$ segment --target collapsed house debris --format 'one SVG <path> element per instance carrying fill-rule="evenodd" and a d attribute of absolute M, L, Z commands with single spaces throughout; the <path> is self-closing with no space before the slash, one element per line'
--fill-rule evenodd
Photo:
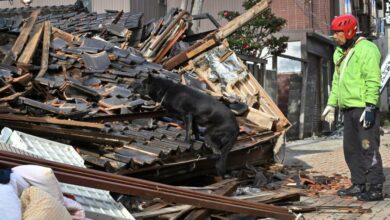
<path fill-rule="evenodd" d="M 185 141 L 183 123 L 169 117 L 159 104 L 136 93 L 135 86 L 150 73 L 191 86 L 216 97 L 232 109 L 240 126 L 240 134 L 228 158 L 227 170 L 232 170 L 271 163 L 275 152 L 279 150 L 285 132 L 291 125 L 262 87 L 248 70 L 245 65 L 229 47 L 224 39 L 243 24 L 268 7 L 268 1 L 264 0 L 241 16 L 196 42 L 190 32 L 191 17 L 187 12 L 173 9 L 164 18 L 143 23 L 141 13 L 125 13 L 121 11 L 109 11 L 103 14 L 89 13 L 78 0 L 75 5 L 53 7 L 0 10 L 0 103 L 0 126 L 65 143 L 74 146 L 88 167 L 109 172 L 113 174 L 68 166 L 1 151 L 1 164 L 6 167 L 30 163 L 51 167 L 62 182 L 86 186 L 123 194 L 157 197 L 169 202 L 188 204 L 188 206 L 177 208 L 180 212 L 200 216 L 208 215 L 210 210 L 199 210 L 191 212 L 195 207 L 207 208 L 250 215 L 289 219 L 296 218 L 287 209 L 254 203 L 238 202 L 233 199 L 192 192 L 165 185 L 144 181 L 137 178 L 167 183 L 185 182 L 199 176 L 216 174 L 211 150 L 201 139 L 189 143 Z M 223 186 L 216 195 L 229 195 L 238 185 L 233 181 L 217 186 Z M 154 205 L 160 209 L 167 206 L 162 203 Z M 152 215 L 146 212 L 137 214 L 141 217 Z M 267 203 L 265 198 L 256 201 Z"/>
<path fill-rule="evenodd" d="M 29 9 L 31 16 L 24 9 L 19 14 L 5 10 L 1 29 L 6 31 L 8 41 L 1 46 L 3 53 L 1 71 L 2 75 L 1 104 L 1 113 L 10 113 L 1 115 L 1 125 L 40 136 L 66 140 L 78 149 L 88 164 L 96 168 L 144 178 L 162 181 L 176 181 L 198 175 L 210 173 L 214 169 L 206 169 L 211 160 L 204 157 L 211 152 L 203 141 L 185 142 L 180 123 L 169 118 L 161 111 L 156 111 L 159 104 L 138 95 L 134 91 L 134 85 L 151 72 L 178 82 L 182 80 L 187 84 L 217 96 L 236 111 L 241 133 L 229 159 L 230 169 L 242 167 L 247 163 L 263 163 L 272 160 L 273 143 L 290 125 L 263 89 L 248 71 L 243 63 L 228 47 L 225 42 L 211 50 L 194 57 L 183 69 L 168 71 L 159 63 L 176 58 L 168 52 L 183 35 L 188 26 L 189 14 L 183 11 L 173 10 L 164 18 L 142 25 L 140 12 L 135 14 L 109 11 L 105 14 L 88 13 L 79 2 L 72 6 L 63 6 L 64 10 L 54 10 L 55 14 L 50 14 L 47 8 Z M 247 14 L 256 14 L 267 7 L 266 0 Z M 237 72 L 238 77 L 231 75 L 228 80 L 223 73 L 223 68 Z M 239 27 L 234 21 L 224 29 L 231 31 Z M 245 161 L 239 158 L 249 150 L 255 156 L 247 156 Z M 14 23 L 23 15 L 26 22 L 19 22 L 19 27 Z M 171 171 L 180 168 L 183 176 Z M 161 117 L 158 122 L 152 121 L 151 117 Z M 223 36 L 228 35 L 221 30 L 217 33 Z M 241 110 L 244 104 L 250 110 Z M 220 36 L 218 42 L 224 38 Z"/>

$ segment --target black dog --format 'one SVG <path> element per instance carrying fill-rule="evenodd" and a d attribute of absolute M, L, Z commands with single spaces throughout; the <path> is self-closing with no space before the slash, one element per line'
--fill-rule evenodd
<path fill-rule="evenodd" d="M 235 142 L 239 133 L 239 127 L 236 118 L 230 109 L 213 97 L 187 86 L 175 83 L 167 79 L 156 77 L 149 74 L 148 78 L 143 81 L 143 93 L 148 94 L 150 98 L 157 102 L 160 102 L 162 107 L 170 114 L 179 119 L 183 120 L 186 126 L 186 140 L 189 142 L 193 132 L 196 138 L 198 138 L 198 125 L 205 128 L 204 136 L 205 142 L 213 151 L 213 153 L 220 156 L 216 164 L 217 174 L 221 176 L 226 172 L 226 162 L 228 154 Z"/>

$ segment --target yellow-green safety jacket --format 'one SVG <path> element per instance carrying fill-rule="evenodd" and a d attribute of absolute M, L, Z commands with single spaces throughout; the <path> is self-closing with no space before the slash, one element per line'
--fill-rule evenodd
<path fill-rule="evenodd" d="M 328 105 L 342 108 L 361 107 L 365 107 L 367 102 L 374 105 L 379 105 L 379 92 L 381 84 L 380 63 L 381 56 L 377 46 L 373 43 L 365 39 L 357 42 L 354 47 L 351 48 L 337 68 L 337 63 L 343 58 L 344 52 L 341 47 L 337 47 L 334 53 L 333 58 L 336 67 L 333 77 L 331 93 L 328 100 Z"/>

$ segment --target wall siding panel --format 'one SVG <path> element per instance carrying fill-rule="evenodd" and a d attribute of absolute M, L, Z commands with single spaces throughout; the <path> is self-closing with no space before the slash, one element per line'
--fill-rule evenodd
<path fill-rule="evenodd" d="M 131 0 L 130 3 L 130 7 L 132 12 L 143 12 L 144 14 L 143 20 L 146 22 L 154 18 L 159 18 L 165 16 L 165 15 L 167 11 L 167 7 L 165 4 L 161 4 L 158 0 Z"/>
<path fill-rule="evenodd" d="M 125 12 L 129 12 L 130 10 L 130 0 L 92 0 L 92 11 L 99 13 L 104 13 L 106 8 L 107 9 L 114 10 L 118 10 L 118 11 L 122 10 Z"/>
<path fill-rule="evenodd" d="M 33 0 L 33 2 L 31 5 L 32 7 L 43 6 L 47 6 L 62 5 L 66 5 L 73 4 L 77 1 L 75 0 Z M 0 4 L 0 8 L 12 8 L 17 7 L 15 8 L 24 7 L 24 4 L 21 3 L 20 0 L 14 0 L 14 4 L 12 5 L 7 1 L 1 1 Z"/>
<path fill-rule="evenodd" d="M 100 13 L 104 13 L 105 9 L 118 10 L 124 10 L 124 12 L 129 12 L 130 10 L 130 0 L 110 0 L 112 1 L 104 0 L 92 0 L 92 11 Z M 30 6 L 35 7 L 39 6 L 41 7 L 45 6 L 64 5 L 68 5 L 73 4 L 77 1 L 75 0 L 33 0 L 33 2 Z M 1 1 L 0 4 L 0 8 L 4 8 L 23 7 L 25 6 L 19 1 L 21 0 L 14 0 L 14 4 L 10 5 L 8 1 Z"/>

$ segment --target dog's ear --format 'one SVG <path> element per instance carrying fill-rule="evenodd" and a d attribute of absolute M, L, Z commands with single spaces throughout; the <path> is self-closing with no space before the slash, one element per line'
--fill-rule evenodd
<path fill-rule="evenodd" d="M 145 81 L 148 85 L 149 84 L 152 82 L 153 78 L 152 73 L 149 72 L 147 75 L 147 77 Z"/>
<path fill-rule="evenodd" d="M 150 85 L 157 82 L 156 80 L 159 78 L 157 77 L 152 73 L 148 73 L 148 76 L 146 80 L 146 83 Z"/>

